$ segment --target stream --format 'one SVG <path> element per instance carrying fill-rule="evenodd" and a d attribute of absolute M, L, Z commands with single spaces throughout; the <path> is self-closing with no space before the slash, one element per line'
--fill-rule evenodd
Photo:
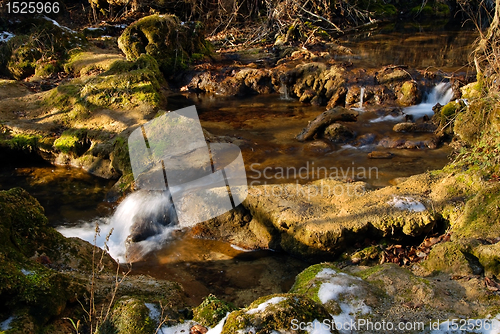
<path fill-rule="evenodd" d="M 433 113 L 432 108 L 437 102 L 444 104 L 452 98 L 449 84 L 437 84 L 427 92 L 422 104 L 407 108 L 402 113 L 360 105 L 358 121 L 348 125 L 358 136 L 370 136 L 376 139 L 371 143 L 361 143 L 357 145 L 335 144 L 319 140 L 311 143 L 300 143 L 294 138 L 305 126 L 325 109 L 275 95 L 262 95 L 243 98 L 221 98 L 192 94 L 169 96 L 169 109 L 174 110 L 194 104 L 197 108 L 202 126 L 214 135 L 229 136 L 240 139 L 243 143 L 241 147 L 249 185 L 285 183 L 305 183 L 324 177 L 361 180 L 375 187 L 387 186 L 396 179 L 444 167 L 452 150 L 445 144 L 435 149 L 401 149 L 385 148 L 375 144 L 385 138 L 424 141 L 430 134 L 394 133 L 391 127 L 404 120 L 405 114 L 414 115 L 414 120 Z M 247 251 L 220 241 L 195 239 L 184 235 L 176 226 L 167 226 L 159 234 L 147 239 L 149 252 L 139 261 L 134 263 L 132 274 L 144 274 L 181 283 L 192 305 L 196 305 L 210 292 L 241 307 L 249 303 L 258 296 L 289 291 L 295 276 L 310 264 L 271 250 Z M 160 196 L 137 193 L 130 195 L 119 204 L 105 202 L 104 197 L 114 182 L 93 177 L 80 170 L 39 164 L 28 166 L 5 166 L 0 172 L 0 189 L 7 189 L 14 186 L 24 187 L 45 207 L 50 223 L 66 236 L 76 236 L 91 242 L 94 238 L 95 222 L 99 223 L 102 230 L 97 242 L 101 247 L 108 232 L 114 227 L 109 243 L 111 255 L 123 260 L 126 238 L 134 217 L 147 211 L 159 211 L 166 200 Z M 434 32 L 430 34 L 393 33 L 374 36 L 361 36 L 345 41 L 357 56 L 346 59 L 358 66 L 363 66 L 404 62 L 407 66 L 421 67 L 435 66 L 447 71 L 464 70 L 467 54 L 464 49 L 476 36 L 465 36 L 450 32 Z M 430 63 L 415 59 L 404 50 L 420 48 L 423 43 L 430 46 L 419 54 Z M 392 159 L 370 159 L 367 154 L 375 150 L 393 153 Z M 397 52 L 387 52 L 391 47 L 384 44 L 381 40 L 389 40 L 396 44 L 405 41 L 405 47 Z M 371 43 L 366 42 L 367 37 L 373 38 Z"/>

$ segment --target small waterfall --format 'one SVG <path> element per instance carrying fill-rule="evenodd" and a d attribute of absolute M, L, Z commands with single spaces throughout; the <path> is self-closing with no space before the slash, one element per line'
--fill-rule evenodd
<path fill-rule="evenodd" d="M 438 84 L 426 95 L 421 103 L 417 105 L 405 108 L 403 112 L 408 115 L 413 115 L 415 119 L 422 117 L 425 115 L 432 116 L 434 113 L 432 109 L 437 103 L 444 105 L 450 101 L 453 96 L 453 91 L 451 85 L 448 83 L 442 83 L 444 82 Z"/>
<path fill-rule="evenodd" d="M 175 212 L 168 192 L 148 191 L 136 191 L 125 198 L 118 206 L 113 216 L 106 218 L 102 218 L 97 221 L 100 229 L 100 234 L 96 239 L 96 245 L 102 248 L 110 231 L 113 230 L 108 242 L 109 252 L 113 258 L 122 262 L 128 262 L 126 256 L 126 251 L 127 239 L 134 239 L 134 254 L 133 258 L 137 259 L 149 252 L 161 247 L 162 243 L 170 238 L 172 231 L 179 228 L 176 222 Z M 95 232 L 95 221 L 74 227 L 61 227 L 57 230 L 67 237 L 78 237 L 92 243 L 94 242 Z"/>
<path fill-rule="evenodd" d="M 365 87 L 361 87 L 360 90 L 360 94 L 359 109 L 362 109 L 363 108 L 364 96 L 365 91 Z"/>
<path fill-rule="evenodd" d="M 281 84 L 281 99 L 284 100 L 289 100 L 291 99 L 288 92 L 288 89 L 285 83 L 283 81 Z"/>

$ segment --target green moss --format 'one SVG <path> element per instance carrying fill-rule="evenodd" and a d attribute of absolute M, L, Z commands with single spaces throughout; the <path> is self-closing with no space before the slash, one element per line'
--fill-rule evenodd
<path fill-rule="evenodd" d="M 227 313 L 231 312 L 238 309 L 232 304 L 225 302 L 217 298 L 213 295 L 209 295 L 209 296 L 205 298 L 201 304 L 192 311 L 194 315 L 193 320 L 197 322 L 206 327 L 214 327 L 225 317 Z"/>
<path fill-rule="evenodd" d="M 356 273 L 356 276 L 358 276 L 362 278 L 362 279 L 366 279 L 372 275 L 377 273 L 383 269 L 385 268 L 381 265 L 376 265 L 376 266 L 368 268 L 368 269 Z"/>
<path fill-rule="evenodd" d="M 55 63 L 47 63 L 41 64 L 37 66 L 35 72 L 35 76 L 43 78 L 48 77 L 58 72 L 59 70 L 57 63 L 53 62 Z"/>
<path fill-rule="evenodd" d="M 11 136 L 5 136 L 8 137 L 4 139 L 0 139 L 0 145 L 5 146 L 13 150 L 17 150 L 22 151 L 31 152 L 37 149 L 39 142 L 41 138 L 39 135 L 25 134 L 18 134 Z"/>
<path fill-rule="evenodd" d="M 382 251 L 379 246 L 369 246 L 369 247 L 354 253 L 350 256 L 351 260 L 362 265 L 367 265 L 370 263 L 374 262 L 378 262 L 379 259 L 381 255 Z"/>
<path fill-rule="evenodd" d="M 474 100 L 480 98 L 484 96 L 486 92 L 485 87 L 483 80 L 479 80 L 476 82 L 474 82 L 464 86 L 461 89 L 462 97 L 466 99 Z"/>
<path fill-rule="evenodd" d="M 109 66 L 108 70 L 97 76 L 75 79 L 69 84 L 61 85 L 51 91 L 44 99 L 43 104 L 58 109 L 65 114 L 64 121 L 69 125 L 75 120 L 88 118 L 96 108 L 114 108 L 118 109 L 135 106 L 141 103 L 147 103 L 153 106 L 159 106 L 162 100 L 160 93 L 160 84 L 164 79 L 154 58 L 143 53 L 134 63 L 120 60 L 113 61 Z"/>
<path fill-rule="evenodd" d="M 81 155 L 87 150 L 89 146 L 87 143 L 87 129 L 71 129 L 63 132 L 59 138 L 54 141 L 53 147 L 57 150 L 66 154 L 71 153 L 77 156 Z"/>
<path fill-rule="evenodd" d="M 324 269 L 329 268 L 338 271 L 340 270 L 331 264 L 324 263 L 320 264 L 313 265 L 307 268 L 296 276 L 294 284 L 289 292 L 292 293 L 306 294 L 316 302 L 320 302 L 317 293 L 319 290 L 320 286 L 315 279 L 316 275 Z"/>
<path fill-rule="evenodd" d="M 64 237 L 48 225 L 47 219 L 43 214 L 43 209 L 37 201 L 21 188 L 15 188 L 10 190 L 0 192 L 0 242 L 3 246 L 0 250 L 0 298 L 5 306 L 11 310 L 26 309 L 38 324 L 42 324 L 52 317 L 61 313 L 68 299 L 73 298 L 75 293 L 81 293 L 82 289 L 77 280 L 68 277 L 29 259 L 38 252 L 40 255 L 43 251 L 49 259 L 58 259 L 60 249 L 66 244 Z"/>
<path fill-rule="evenodd" d="M 423 262 L 423 266 L 430 271 L 441 271 L 456 275 L 465 276 L 473 274 L 473 273 L 466 256 L 464 247 L 454 242 L 444 242 L 446 243 L 441 243 L 434 246 L 429 254 L 427 259 Z"/>
<path fill-rule="evenodd" d="M 8 41 L 4 46 L 0 47 L 0 65 L 7 69 L 7 73 L 16 79 L 20 80 L 35 74 L 35 70 L 39 72 L 40 76 L 51 74 L 58 70 L 58 66 L 49 66 L 55 64 L 54 59 L 61 60 L 67 56 L 67 51 L 84 42 L 81 35 L 67 31 L 62 28 L 55 25 L 50 21 L 39 18 L 28 18 L 21 23 L 16 27 L 20 33 L 15 37 Z"/>
<path fill-rule="evenodd" d="M 110 158 L 113 168 L 122 173 L 122 175 L 130 174 L 132 172 L 129 154 L 128 144 L 125 138 L 118 136 L 115 140 L 113 150 L 110 155 Z M 122 187 L 126 187 L 125 185 Z"/>
<path fill-rule="evenodd" d="M 323 306 L 304 296 L 297 294 L 277 294 L 259 298 L 253 302 L 247 309 L 233 312 L 229 315 L 223 327 L 222 334 L 244 333 L 248 333 L 248 328 L 253 327 L 256 333 L 269 333 L 273 331 L 289 331 L 293 320 L 307 323 L 316 320 L 321 322 L 325 319 L 330 319 L 330 316 Z M 275 297 L 280 297 L 284 299 L 277 303 L 268 305 L 264 310 L 250 314 L 247 312 L 256 308 L 263 303 Z M 298 330 L 297 333 L 307 333 L 307 331 L 302 330 Z"/>
<path fill-rule="evenodd" d="M 71 52 L 70 57 L 64 66 L 65 72 L 78 76 L 87 75 L 93 72 L 101 72 L 108 71 L 113 64 L 117 61 L 122 61 L 123 57 L 121 55 L 113 53 L 97 53 L 91 50 L 86 51 L 82 49 L 78 49 Z"/>
<path fill-rule="evenodd" d="M 500 215 L 500 184 L 494 184 L 486 188 L 481 189 L 474 198 L 470 199 L 466 204 L 462 215 L 460 219 L 453 228 L 454 235 L 458 238 L 472 238 L 479 239 L 496 238 L 500 233 L 500 223 L 499 219 Z"/>
<path fill-rule="evenodd" d="M 473 250 L 473 254 L 478 258 L 480 263 L 484 267 L 485 276 L 496 276 L 500 275 L 500 243 L 496 243 L 491 245 L 481 245 L 477 247 Z"/>
<path fill-rule="evenodd" d="M 175 15 L 152 15 L 140 19 L 125 29 L 125 30 L 118 40 L 118 44 L 129 60 L 136 60 L 143 54 L 147 54 L 155 58 L 162 72 L 167 75 L 171 75 L 177 71 L 185 69 L 191 63 L 193 54 L 198 54 L 209 55 L 211 52 L 211 47 L 209 43 L 204 40 L 203 25 L 199 22 L 194 22 L 182 24 Z"/>
<path fill-rule="evenodd" d="M 155 333 L 158 325 L 157 321 L 150 318 L 149 314 L 149 310 L 143 302 L 133 298 L 124 297 L 116 303 L 113 308 L 113 313 L 110 319 L 103 323 L 98 329 L 96 333 L 101 334 L 123 333 L 132 334 L 142 334 Z"/>
<path fill-rule="evenodd" d="M 419 16 L 424 18 L 435 17 L 444 17 L 450 15 L 450 10 L 449 6 L 443 3 L 436 1 L 426 2 L 422 8 L 422 3 L 414 7 L 409 12 L 414 16 Z"/>

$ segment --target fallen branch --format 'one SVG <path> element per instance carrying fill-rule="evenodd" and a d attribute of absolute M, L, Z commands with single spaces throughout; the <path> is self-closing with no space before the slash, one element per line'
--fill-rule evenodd
<path fill-rule="evenodd" d="M 312 139 L 319 131 L 325 129 L 329 125 L 335 122 L 339 121 L 350 122 L 354 122 L 357 120 L 358 112 L 346 108 L 340 107 L 336 107 L 336 108 L 325 111 L 308 124 L 308 126 L 302 130 L 300 134 L 296 136 L 296 139 L 302 142 L 308 140 Z"/>

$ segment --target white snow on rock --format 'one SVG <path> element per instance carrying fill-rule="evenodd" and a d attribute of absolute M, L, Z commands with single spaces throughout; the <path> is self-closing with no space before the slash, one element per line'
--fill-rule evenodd
<path fill-rule="evenodd" d="M 197 324 L 197 323 L 191 320 L 183 323 L 172 326 L 162 326 L 160 329 L 159 333 L 166 334 L 185 334 L 190 333 L 190 331 L 191 327 L 192 327 Z"/>
<path fill-rule="evenodd" d="M 405 210 L 417 212 L 421 212 L 426 210 L 426 207 L 420 202 L 410 197 L 406 197 L 396 196 L 390 201 L 386 203 L 396 208 L 401 210 Z"/>
<path fill-rule="evenodd" d="M 68 32 L 72 33 L 76 33 L 76 32 L 67 27 L 63 26 L 62 26 L 56 21 L 46 16 L 42 16 L 42 18 L 51 22 L 52 22 L 52 24 Z"/>
<path fill-rule="evenodd" d="M 9 317 L 9 318 L 2 322 L 0 322 L 0 331 L 6 331 L 10 329 L 10 326 L 11 322 L 16 318 L 13 316 Z"/>
<path fill-rule="evenodd" d="M 352 276 L 342 272 L 338 272 L 330 268 L 325 268 L 316 275 L 316 279 L 320 279 L 322 282 L 318 291 L 318 297 L 322 304 L 326 304 L 328 301 L 333 300 L 337 302 L 341 310 L 340 314 L 331 316 L 335 322 L 341 324 L 351 323 L 351 321 L 356 321 L 357 317 L 361 315 L 365 315 L 371 313 L 371 308 L 367 306 L 362 298 L 366 293 L 360 285 L 362 279 L 358 277 Z M 350 331 L 344 331 L 340 325 L 339 333 L 350 333 Z M 320 332 L 312 332 L 322 334 L 323 328 L 319 328 Z"/>
<path fill-rule="evenodd" d="M 282 301 L 286 300 L 286 298 L 284 297 L 274 297 L 259 305 L 258 306 L 258 307 L 251 309 L 246 312 L 248 314 L 254 314 L 258 312 L 264 311 L 267 307 L 268 306 L 273 304 L 277 304 Z"/>
<path fill-rule="evenodd" d="M 439 329 L 432 330 L 430 333 L 433 334 L 460 334 L 465 333 L 492 334 L 500 334 L 500 313 L 495 318 L 481 319 L 456 319 L 453 321 L 443 321 L 439 322 Z"/>
<path fill-rule="evenodd" d="M 2 31 L 4 32 L 0 32 L 0 43 L 8 42 L 8 41 L 14 37 L 15 37 L 15 35 L 6 31 Z"/>
<path fill-rule="evenodd" d="M 226 320 L 230 313 L 228 312 L 224 318 L 213 328 L 208 330 L 209 331 L 205 334 L 221 334 L 222 330 Z"/>
<path fill-rule="evenodd" d="M 156 305 L 152 303 L 145 303 L 145 305 L 149 310 L 149 314 L 150 318 L 155 320 L 157 321 L 161 321 L 161 314 L 158 309 Z"/>

